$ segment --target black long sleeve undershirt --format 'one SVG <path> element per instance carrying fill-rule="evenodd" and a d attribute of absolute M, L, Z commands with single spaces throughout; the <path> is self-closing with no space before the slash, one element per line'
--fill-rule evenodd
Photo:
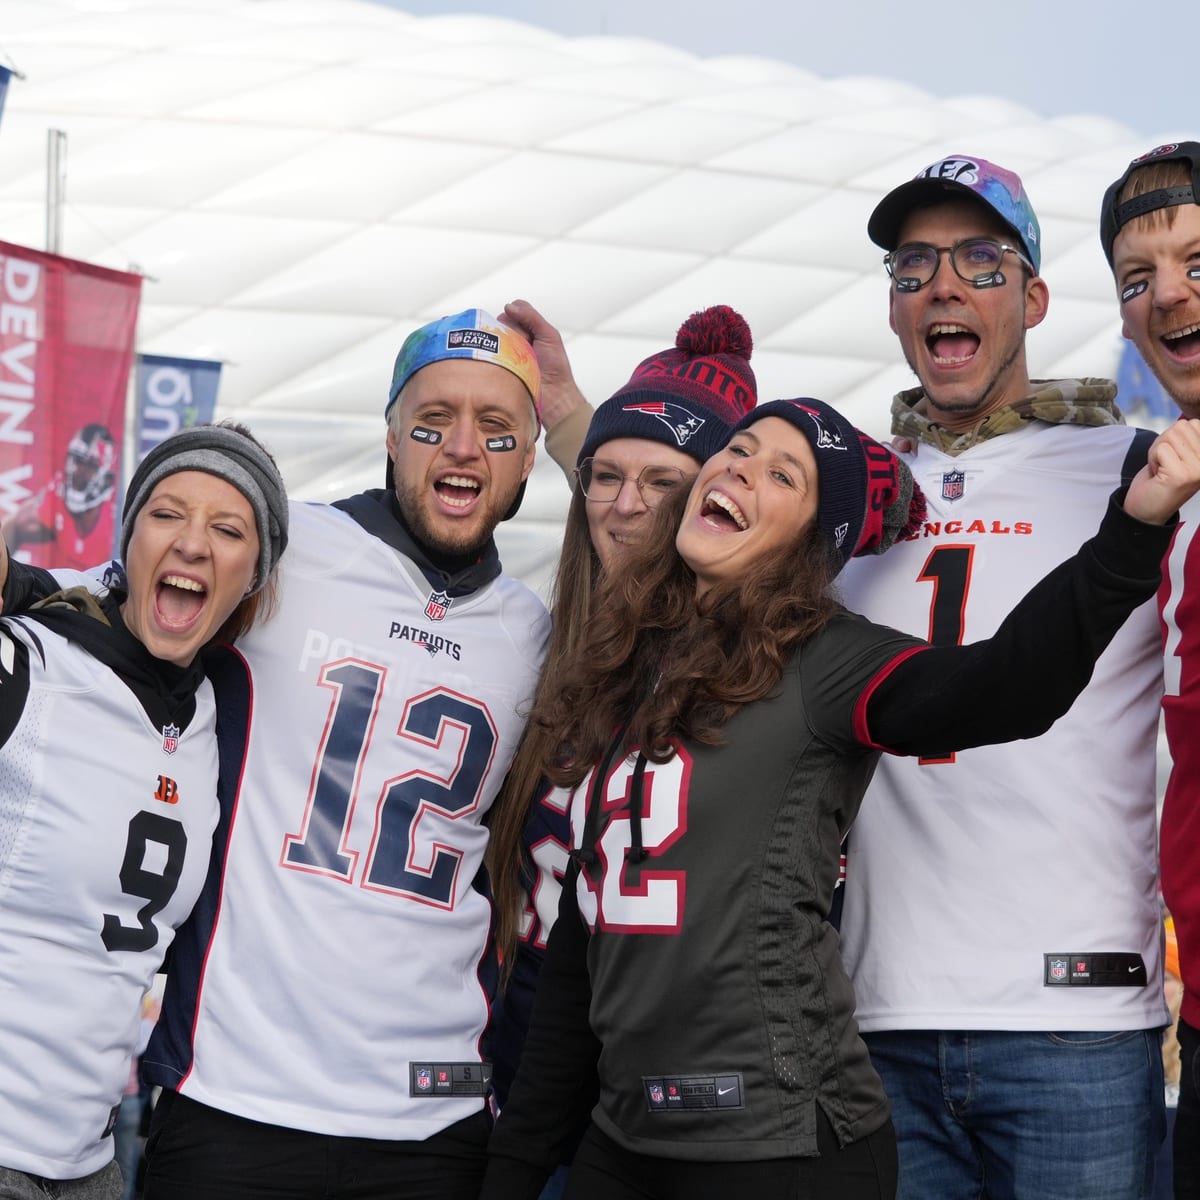
<path fill-rule="evenodd" d="M 867 727 L 873 744 L 903 755 L 939 755 L 971 747 L 1039 736 L 1064 714 L 1089 681 L 1096 661 L 1136 606 L 1153 597 L 1161 578 L 1160 566 L 1176 525 L 1147 525 L 1129 516 L 1121 506 L 1124 490 L 1113 495 L 1098 532 L 1075 555 L 1051 571 L 1024 596 L 991 638 L 963 646 L 929 647 L 904 659 L 877 684 L 867 704 Z"/>
<path fill-rule="evenodd" d="M 558 915 L 548 939 L 546 953 L 539 975 L 529 1032 L 503 1116 L 493 1131 L 481 1200 L 535 1200 L 595 1105 L 598 1089 L 596 1071 L 601 1045 L 589 1027 L 590 989 L 587 961 L 588 934 L 576 904 L 577 867 L 572 863 L 563 880 Z"/>

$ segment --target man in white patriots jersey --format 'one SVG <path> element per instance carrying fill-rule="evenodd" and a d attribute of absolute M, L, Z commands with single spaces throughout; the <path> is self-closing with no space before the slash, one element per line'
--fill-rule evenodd
<path fill-rule="evenodd" d="M 1200 719 L 1200 547 L 1195 535 L 1200 522 L 1200 501 L 1186 504 L 1164 568 L 1159 603 L 1164 644 L 1164 719 L 1173 764 L 1164 801 L 1161 831 L 1161 868 L 1164 899 L 1174 918 L 1184 990 L 1178 1033 L 1182 1062 L 1180 1092 L 1173 1137 L 1174 1193 L 1179 1200 L 1200 1199 L 1200 748 L 1196 735 Z M 1131 341 L 1186 418 L 1200 415 L 1200 142 L 1188 141 L 1160 146 L 1134 160 L 1106 192 L 1101 210 L 1101 241 L 1116 282 L 1125 337 Z"/>
<path fill-rule="evenodd" d="M 1153 608 L 1137 611 L 1098 662 L 1091 683 L 1068 714 L 1040 739 L 927 760 L 883 757 L 848 845 L 841 943 L 857 996 L 857 1018 L 893 1106 L 900 1151 L 900 1196 L 908 1200 L 1050 1196 L 1088 1200 L 1136 1200 L 1146 1194 L 1164 1124 L 1159 1032 L 1165 1021 L 1156 876 L 1155 753 L 1161 658 Z M 890 323 L 921 386 L 894 398 L 893 431 L 909 441 L 905 458 L 929 500 L 924 528 L 883 559 L 854 562 L 844 575 L 847 602 L 868 616 L 942 644 L 987 638 L 1022 592 L 1085 537 L 1111 492 L 1145 461 L 1143 435 L 1124 424 L 1109 380 L 1030 380 L 1024 338 L 1047 314 L 1040 226 L 1016 175 L 974 156 L 956 155 L 937 162 L 887 195 L 872 213 L 867 232 L 887 253 Z"/>
<path fill-rule="evenodd" d="M 488 836 L 484 820 L 517 743 L 549 629 L 544 607 L 526 588 L 502 574 L 492 531 L 519 503 L 539 431 L 537 362 L 525 338 L 486 313 L 473 309 L 430 323 L 408 336 L 397 358 L 387 405 L 388 486 L 329 505 L 293 505 L 290 563 L 282 575 L 277 614 L 209 667 L 218 696 L 224 810 L 214 873 L 193 918 L 177 939 L 160 1021 L 143 1060 L 146 1077 L 165 1088 L 149 1138 L 146 1195 L 153 1200 L 271 1197 L 454 1200 L 476 1196 L 489 1129 L 489 1067 L 481 1048 L 495 976 L 483 858 Z"/>

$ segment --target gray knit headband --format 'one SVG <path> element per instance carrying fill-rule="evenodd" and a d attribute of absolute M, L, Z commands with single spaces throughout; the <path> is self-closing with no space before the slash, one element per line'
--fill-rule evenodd
<path fill-rule="evenodd" d="M 151 450 L 136 470 L 126 493 L 120 543 L 121 558 L 125 560 L 136 516 L 149 498 L 157 483 L 168 476 L 187 470 L 200 471 L 221 478 L 241 492 L 253 509 L 259 540 L 259 564 L 249 595 L 262 588 L 287 545 L 288 514 L 286 490 L 281 475 L 269 454 L 253 439 L 228 426 L 202 425 L 186 429 L 168 438 Z"/>

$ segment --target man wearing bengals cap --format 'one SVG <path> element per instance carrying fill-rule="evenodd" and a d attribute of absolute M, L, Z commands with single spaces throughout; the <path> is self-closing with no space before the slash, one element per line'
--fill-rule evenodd
<path fill-rule="evenodd" d="M 1134 1200 L 1145 1195 L 1164 1124 L 1159 1032 L 1165 1023 L 1155 855 L 1155 744 L 1161 655 L 1152 605 L 1142 607 L 1108 648 L 1074 708 L 1040 738 L 932 759 L 882 760 L 848 844 L 841 947 L 856 990 L 858 1020 L 893 1106 L 900 1151 L 900 1196 L 906 1200 L 1010 1200 L 1032 1196 L 1082 1200 Z M 1031 380 L 1025 337 L 1048 313 L 1041 227 L 1020 177 L 974 154 L 955 154 L 935 162 L 882 198 L 869 219 L 868 234 L 885 252 L 889 320 L 918 384 L 892 401 L 893 432 L 907 440 L 905 458 L 928 498 L 929 515 L 919 534 L 882 558 L 852 561 L 843 577 L 849 607 L 937 643 L 972 642 L 988 636 L 1024 590 L 1083 541 L 1113 492 L 1140 469 L 1149 441 L 1124 424 L 1108 379 Z"/>
<path fill-rule="evenodd" d="M 517 744 L 549 631 L 544 605 L 502 570 L 492 531 L 518 507 L 539 431 L 537 361 L 525 336 L 478 308 L 434 320 L 408 336 L 400 349 L 386 401 L 387 486 L 329 504 L 295 504 L 291 514 L 292 570 L 280 577 L 279 610 L 212 671 L 221 715 L 223 803 L 212 888 L 177 939 L 160 1021 L 144 1060 L 147 1077 L 164 1088 L 149 1141 L 146 1197 L 175 1200 L 313 1200 L 330 1195 L 475 1200 L 489 1128 L 490 1066 L 480 1053 L 496 968 L 483 867 L 487 815 Z"/>

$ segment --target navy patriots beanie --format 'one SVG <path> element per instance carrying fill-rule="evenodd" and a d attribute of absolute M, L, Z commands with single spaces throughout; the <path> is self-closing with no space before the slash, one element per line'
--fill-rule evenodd
<path fill-rule="evenodd" d="M 750 328 L 744 318 L 728 306 L 714 306 L 692 314 L 680 327 L 673 347 L 644 359 L 634 371 L 630 381 L 596 409 L 576 462 L 591 457 L 601 445 L 618 437 L 654 440 L 680 451 L 703 463 L 726 443 L 730 429 L 757 403 L 756 379 L 749 362 L 753 344 Z"/>
<path fill-rule="evenodd" d="M 835 557 L 838 571 L 852 556 L 883 553 L 901 537 L 918 531 L 927 514 L 924 495 L 905 463 L 886 446 L 858 429 L 832 406 L 812 398 L 771 401 L 756 408 L 739 422 L 734 433 L 770 416 L 780 417 L 796 427 L 810 443 L 818 469 L 818 496 L 817 523 Z"/>

